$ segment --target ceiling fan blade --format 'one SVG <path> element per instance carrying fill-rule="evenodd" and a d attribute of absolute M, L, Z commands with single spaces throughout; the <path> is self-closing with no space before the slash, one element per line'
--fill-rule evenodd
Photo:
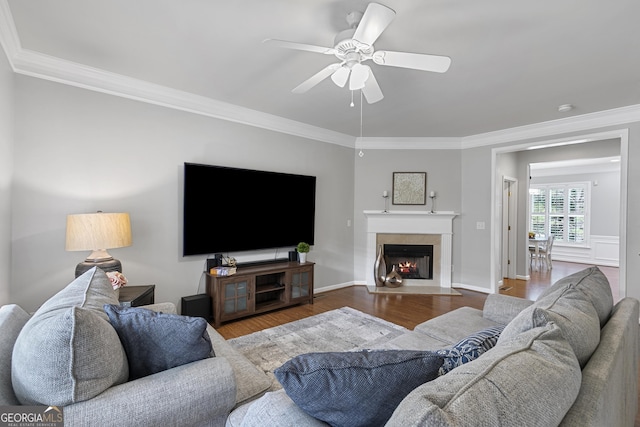
<path fill-rule="evenodd" d="M 372 59 L 376 64 L 406 68 L 443 73 L 449 69 L 452 60 L 448 56 L 443 56 L 423 54 L 418 54 L 405 52 L 383 51 L 376 51 L 373 55 Z"/>
<path fill-rule="evenodd" d="M 367 7 L 359 24 L 352 38 L 366 45 L 373 45 L 374 43 L 395 17 L 395 11 L 387 7 L 377 3 L 370 3 Z"/>
<path fill-rule="evenodd" d="M 331 76 L 332 79 L 335 84 L 340 87 L 344 87 L 349 77 L 351 69 L 345 66 L 341 66 L 338 70 L 334 72 Z"/>
<path fill-rule="evenodd" d="M 270 44 L 280 47 L 291 49 L 307 51 L 325 54 L 334 54 L 336 49 L 332 48 L 319 46 L 288 41 L 273 39 L 266 39 L 262 42 Z"/>
<path fill-rule="evenodd" d="M 362 89 L 365 85 L 366 82 L 369 77 L 370 73 L 370 67 L 357 63 L 352 67 L 351 71 L 351 75 L 349 81 L 349 90 L 355 90 Z"/>
<path fill-rule="evenodd" d="M 293 89 L 292 92 L 299 94 L 304 93 L 331 75 L 342 66 L 340 63 L 335 63 L 329 65 L 305 81 Z"/>
<path fill-rule="evenodd" d="M 381 100 L 385 97 L 384 96 L 376 79 L 372 71 L 369 69 L 369 76 L 365 83 L 365 85 L 362 89 L 362 92 L 366 99 L 369 104 L 372 104 Z M 368 66 L 365 67 L 369 68 Z"/>

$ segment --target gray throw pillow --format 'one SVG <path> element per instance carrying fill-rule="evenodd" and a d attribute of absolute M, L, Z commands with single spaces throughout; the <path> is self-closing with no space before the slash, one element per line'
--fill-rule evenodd
<path fill-rule="evenodd" d="M 124 347 L 129 363 L 129 381 L 172 368 L 214 356 L 210 338 L 206 330 L 207 326 L 206 320 L 202 318 L 162 313 L 139 307 L 122 307 L 118 305 L 105 305 L 104 308 Z"/>
<path fill-rule="evenodd" d="M 25 405 L 41 405 L 63 406 L 93 398 L 112 386 L 126 381 L 128 376 L 128 366 L 124 350 L 117 335 L 102 308 L 106 304 L 116 304 L 118 300 L 109 279 L 101 269 L 93 268 L 80 276 L 43 304 L 22 328 L 14 346 L 12 358 L 12 379 L 14 391 L 19 401 Z"/>
<path fill-rule="evenodd" d="M 555 322 L 563 333 L 565 338 L 573 349 L 582 367 L 584 367 L 599 344 L 600 340 L 600 326 L 597 312 L 587 297 L 573 285 L 569 285 L 565 288 L 558 289 L 554 292 L 538 299 L 535 303 L 524 310 L 512 321 L 506 326 L 499 339 L 498 343 L 533 328 L 544 325 L 551 321 Z"/>
<path fill-rule="evenodd" d="M 593 266 L 560 279 L 547 289 L 539 296 L 538 301 L 557 292 L 561 292 L 571 286 L 584 294 L 593 305 L 598 315 L 601 328 L 608 321 L 613 307 L 613 298 L 610 284 L 607 278 L 597 266 Z"/>
<path fill-rule="evenodd" d="M 485 352 L 495 346 L 501 333 L 505 327 L 504 325 L 498 325 L 477 332 L 461 340 L 452 347 L 436 351 L 436 353 L 444 357 L 444 362 L 442 366 L 439 370 L 439 374 L 443 375 L 455 368 L 476 359 Z"/>
<path fill-rule="evenodd" d="M 558 426 L 580 392 L 582 374 L 576 357 L 560 330 L 553 322 L 541 327 L 531 329 L 508 340 L 500 339 L 497 345 L 481 357 L 457 368 L 447 374 L 420 386 L 413 391 L 401 402 L 386 426 L 391 427 L 422 426 Z"/>
<path fill-rule="evenodd" d="M 405 350 L 364 350 L 366 351 L 347 352 L 308 353 L 293 358 L 274 371 L 276 377 L 289 397 L 308 414 L 333 426 L 364 426 L 371 427 L 384 425 L 402 399 L 416 387 L 437 377 L 443 358 L 433 352 Z"/>

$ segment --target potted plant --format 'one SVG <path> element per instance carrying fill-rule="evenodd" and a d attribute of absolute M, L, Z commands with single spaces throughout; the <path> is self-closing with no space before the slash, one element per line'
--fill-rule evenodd
<path fill-rule="evenodd" d="M 308 243 L 304 242 L 300 242 L 297 246 L 296 248 L 298 253 L 299 253 L 299 262 L 301 263 L 305 263 L 306 261 L 306 256 L 307 254 L 310 250 L 310 246 Z"/>

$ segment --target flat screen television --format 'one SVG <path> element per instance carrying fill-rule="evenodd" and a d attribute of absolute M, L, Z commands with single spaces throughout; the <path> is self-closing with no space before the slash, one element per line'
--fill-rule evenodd
<path fill-rule="evenodd" d="M 234 252 L 295 246 L 302 241 L 314 245 L 316 177 L 312 176 L 190 163 L 184 162 L 183 256 Z"/>

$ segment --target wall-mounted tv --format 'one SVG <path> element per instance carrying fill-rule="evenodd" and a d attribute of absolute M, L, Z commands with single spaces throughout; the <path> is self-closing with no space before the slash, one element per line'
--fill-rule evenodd
<path fill-rule="evenodd" d="M 190 163 L 184 163 L 183 256 L 220 253 L 290 247 L 302 241 L 314 245 L 316 177 L 312 176 Z"/>

